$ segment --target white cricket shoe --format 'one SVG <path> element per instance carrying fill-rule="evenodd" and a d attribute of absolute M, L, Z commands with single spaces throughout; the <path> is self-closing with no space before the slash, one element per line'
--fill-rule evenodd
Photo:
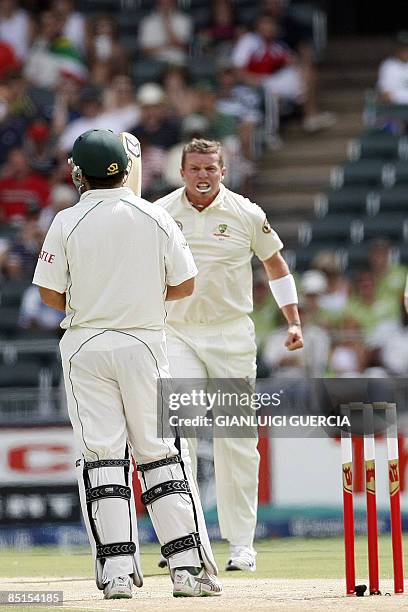
<path fill-rule="evenodd" d="M 230 545 L 230 558 L 226 565 L 226 571 L 239 571 L 237 570 L 245 571 L 256 572 L 256 554 L 255 550 L 251 547 L 236 545 Z"/>
<path fill-rule="evenodd" d="M 194 597 L 219 596 L 223 593 L 223 588 L 221 583 L 215 576 L 210 574 L 203 568 L 196 576 L 186 569 L 177 569 L 173 570 L 173 597 Z"/>
<path fill-rule="evenodd" d="M 110 582 L 108 582 L 104 588 L 104 599 L 132 599 L 132 581 L 131 576 L 127 575 L 113 578 Z"/>

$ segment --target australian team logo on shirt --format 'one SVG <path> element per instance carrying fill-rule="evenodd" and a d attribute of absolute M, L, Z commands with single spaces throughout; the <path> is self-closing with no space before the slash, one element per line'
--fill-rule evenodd
<path fill-rule="evenodd" d="M 230 234 L 226 233 L 228 228 L 228 225 L 226 224 L 219 224 L 216 229 L 216 230 L 213 234 L 214 236 L 222 238 L 229 238 L 230 236 Z"/>

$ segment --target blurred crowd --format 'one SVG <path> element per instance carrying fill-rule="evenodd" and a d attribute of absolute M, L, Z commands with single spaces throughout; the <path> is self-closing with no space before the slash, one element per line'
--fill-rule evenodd
<path fill-rule="evenodd" d="M 276 137 L 276 125 L 267 129 L 270 101 L 278 104 L 279 114 L 292 113 L 301 119 L 301 128 L 310 133 L 330 126 L 335 119 L 329 114 L 317 112 L 315 95 L 317 80 L 312 29 L 289 15 L 284 0 L 265 0 L 248 4 L 245 20 L 233 0 L 215 0 L 206 4 L 203 13 L 191 15 L 185 3 L 174 0 L 153 0 L 147 4 L 138 1 L 106 3 L 107 13 L 94 12 L 95 3 L 70 0 L 0 0 L 0 300 L 1 314 L 0 337 L 5 326 L 10 331 L 17 294 L 29 285 L 43 238 L 56 212 L 76 203 L 77 195 L 72 185 L 67 159 L 77 136 L 89 128 L 109 128 L 115 132 L 130 131 L 140 139 L 143 153 L 143 196 L 152 201 L 167 192 L 182 185 L 179 172 L 181 152 L 184 143 L 193 137 L 206 137 L 222 141 L 228 168 L 227 185 L 250 193 L 256 158 L 269 138 Z M 21 296 L 18 324 L 23 330 L 42 329 L 47 332 L 58 328 L 60 316 L 41 304 L 37 289 L 29 287 Z"/>
<path fill-rule="evenodd" d="M 408 318 L 404 306 L 404 291 L 407 275 L 407 268 L 392 262 L 392 250 L 388 240 L 380 239 L 369 244 L 369 265 L 363 269 L 347 274 L 342 271 L 341 263 L 333 250 L 322 251 L 316 256 L 311 269 L 298 276 L 297 281 L 300 297 L 299 310 L 303 324 L 305 348 L 289 354 L 284 347 L 287 327 L 280 327 L 282 323 L 261 270 L 256 271 L 254 289 L 254 319 L 257 331 L 259 376 L 279 375 L 291 378 L 302 377 L 369 377 L 408 376 Z"/>
<path fill-rule="evenodd" d="M 37 289 L 29 285 L 44 236 L 56 212 L 76 203 L 78 196 L 71 182 L 67 160 L 77 135 L 93 127 L 133 132 L 141 142 L 143 154 L 143 196 L 150 201 L 181 185 L 179 170 L 182 146 L 192 137 L 206 137 L 222 141 L 228 168 L 228 185 L 248 195 L 251 191 L 255 165 L 263 146 L 276 145 L 276 108 L 280 116 L 294 116 L 306 134 L 332 126 L 336 117 L 317 108 L 316 97 L 318 78 L 312 29 L 292 16 L 283 0 L 261 0 L 247 5 L 251 17 L 243 19 L 234 0 L 213 0 L 198 21 L 175 0 L 153 0 L 136 25 L 121 1 L 115 13 L 92 13 L 73 0 L 0 0 L 0 305 L 3 324 L 12 309 L 18 307 L 17 326 L 24 333 L 40 331 L 57 335 L 61 315 L 42 304 Z M 316 376 L 407 375 L 408 359 L 402 359 L 408 322 L 401 305 L 406 271 L 391 262 L 389 244 L 381 242 L 372 245 L 369 268 L 353 276 L 343 274 L 334 253 L 324 252 L 316 258 L 313 268 L 298 278 L 306 347 L 293 355 L 283 349 L 284 332 L 263 273 L 255 269 L 254 298 L 259 350 L 259 375 Z M 381 82 L 387 83 L 385 65 Z"/>

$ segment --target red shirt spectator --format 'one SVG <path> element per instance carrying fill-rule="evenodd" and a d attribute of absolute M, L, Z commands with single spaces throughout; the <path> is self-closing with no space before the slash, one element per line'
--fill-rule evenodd
<path fill-rule="evenodd" d="M 6 222 L 20 218 L 24 218 L 30 210 L 42 208 L 48 203 L 49 193 L 49 186 L 47 180 L 40 175 L 32 171 L 29 166 L 28 161 L 23 151 L 19 149 L 14 149 L 9 154 L 3 178 L 0 181 L 0 219 Z"/>

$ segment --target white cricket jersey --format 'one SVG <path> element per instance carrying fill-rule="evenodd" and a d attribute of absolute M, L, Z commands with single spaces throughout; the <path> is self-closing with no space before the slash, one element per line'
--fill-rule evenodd
<path fill-rule="evenodd" d="M 197 271 L 192 255 L 184 237 L 174 221 L 166 211 L 135 196 L 131 189 L 123 187 L 111 189 L 97 189 L 85 192 L 74 207 L 59 212 L 54 219 L 45 239 L 34 275 L 33 283 L 66 294 L 66 316 L 60 326 L 66 328 L 77 326 L 95 328 L 130 328 L 163 329 L 166 315 L 165 296 L 166 285 L 177 285 L 196 275 Z"/>
<path fill-rule="evenodd" d="M 283 245 L 279 237 L 270 227 L 264 211 L 248 199 L 227 189 L 221 184 L 219 194 L 209 206 L 200 212 L 193 207 L 186 197 L 185 188 L 178 189 L 156 202 L 170 213 L 182 231 L 191 249 L 198 268 L 198 273 L 193 294 L 185 299 L 169 304 L 167 321 L 170 325 L 177 324 L 217 324 L 236 319 L 251 312 L 253 308 L 251 259 L 254 253 L 263 261 L 269 258 L 281 249 Z"/>

